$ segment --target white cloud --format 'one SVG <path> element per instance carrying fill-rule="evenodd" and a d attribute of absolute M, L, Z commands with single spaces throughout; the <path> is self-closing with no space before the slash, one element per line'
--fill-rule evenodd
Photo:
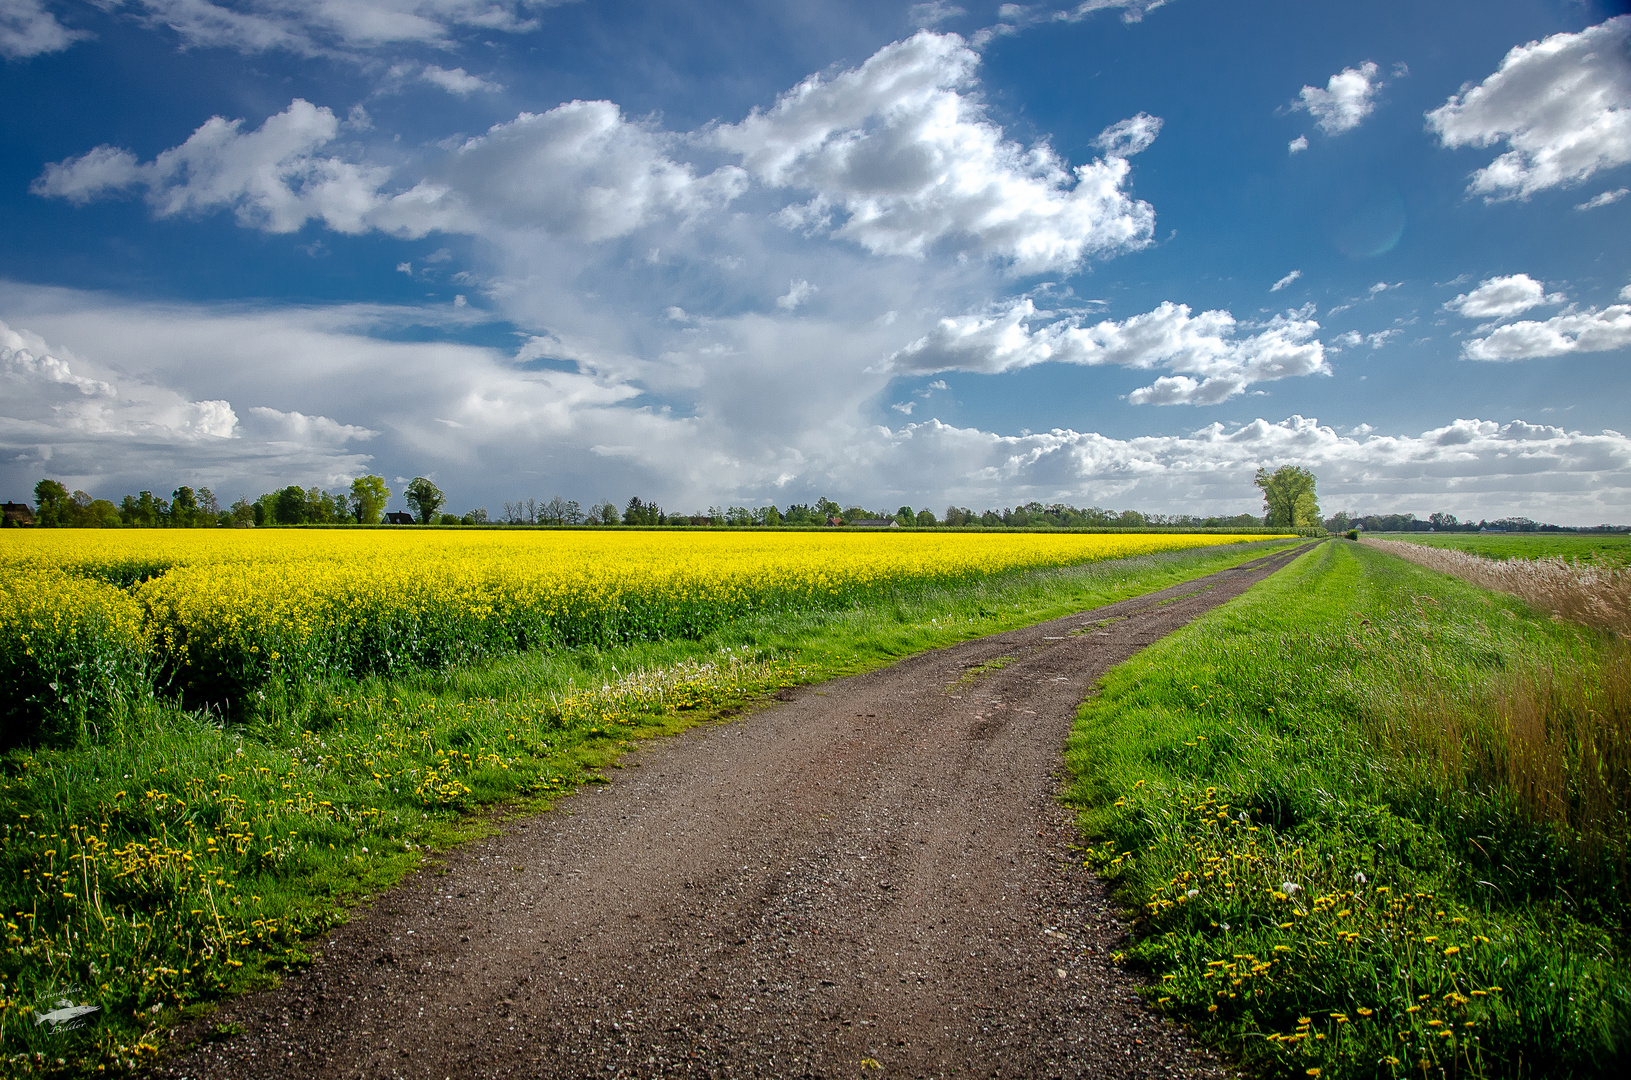
<path fill-rule="evenodd" d="M 1004 260 L 1020 273 L 1073 269 L 1086 259 L 1147 245 L 1155 227 L 1153 209 L 1122 191 L 1130 170 L 1125 154 L 1148 145 L 1160 123 L 1153 117 L 1136 117 L 1108 129 L 1101 137 L 1122 151 L 1070 170 L 1045 143 L 1028 148 L 1005 139 L 972 91 L 979 57 L 956 36 L 924 32 L 880 50 L 859 67 L 829 77 L 811 76 L 766 111 L 756 110 L 739 124 L 719 126 L 711 133 L 716 144 L 740 155 L 751 173 L 768 186 L 808 190 L 813 198 L 784 212 L 784 222 L 811 231 L 829 231 L 878 254 L 921 256 L 936 247 Z"/>
<path fill-rule="evenodd" d="M 74 42 L 90 35 L 63 26 L 39 0 L 0 0 L 0 56 L 8 60 L 20 60 L 65 49 Z"/>
<path fill-rule="evenodd" d="M 1546 294 L 1543 283 L 1535 281 L 1525 273 L 1484 279 L 1476 289 L 1468 293 L 1458 295 L 1444 305 L 1445 309 L 1469 318 L 1480 319 L 1504 319 L 1543 304 L 1565 302 L 1566 298 L 1561 294 Z"/>
<path fill-rule="evenodd" d="M 1184 435 L 1118 439 L 1066 429 L 1021 436 L 1005 436 L 929 420 L 882 432 L 854 450 L 861 468 L 888 469 L 903 492 L 923 491 L 949 474 L 963 479 L 933 496 L 973 507 L 1008 506 L 1030 499 L 1206 512 L 1261 513 L 1260 501 L 1246 493 L 1257 468 L 1299 464 L 1317 474 L 1322 506 L 1364 511 L 1445 510 L 1474 518 L 1518 513 L 1574 525 L 1624 519 L 1631 508 L 1631 438 L 1612 432 L 1593 434 L 1517 421 L 1462 420 L 1415 435 L 1384 436 L 1366 424 L 1346 435 L 1307 417 L 1295 416 L 1275 424 L 1261 419 L 1235 427 L 1218 423 Z"/>
<path fill-rule="evenodd" d="M 242 0 L 229 6 L 202 0 L 136 0 L 145 23 L 173 30 L 185 47 L 233 49 L 247 54 L 282 49 L 304 55 L 366 50 L 410 44 L 449 47 L 459 33 L 522 33 L 538 28 L 537 13 L 561 0 L 288 0 Z"/>
<path fill-rule="evenodd" d="M 1163 124 L 1162 119 L 1142 112 L 1108 127 L 1095 139 L 1094 145 L 1111 157 L 1127 157 L 1141 152 L 1149 147 L 1158 136 Z"/>
<path fill-rule="evenodd" d="M 1556 356 L 1574 353 L 1607 351 L 1631 346 L 1631 304 L 1619 304 L 1604 308 L 1555 316 L 1544 321 L 1521 321 L 1500 326 L 1484 337 L 1470 339 L 1464 343 L 1463 352 L 1467 359 L 1490 361 L 1505 361 Z"/>
<path fill-rule="evenodd" d="M 1461 421 L 1414 436 L 1382 436 L 1365 427 L 1344 436 L 1305 418 L 1204 428 L 1184 435 L 1122 439 L 1066 429 L 1014 436 L 945 424 L 933 418 L 895 428 L 862 419 L 858 409 L 888 387 L 890 374 L 871 376 L 846 357 L 874 349 L 897 331 L 885 326 L 861 343 L 848 328 L 752 315 L 706 325 L 692 355 L 712 358 L 688 391 L 673 377 L 662 386 L 686 408 L 669 413 L 612 370 L 620 361 L 608 349 L 565 336 L 537 340 L 513 357 L 475 346 L 400 340 L 399 327 L 450 320 L 452 309 L 403 309 L 362 305 L 272 310 L 137 303 L 0 282 L 0 307 L 78 350 L 52 350 L 90 390 L 58 381 L 30 393 L 103 403 L 149 394 L 177 410 L 172 429 L 96 438 L 51 419 L 21 433 L 13 420 L 0 423 L 0 484 L 21 491 L 47 475 L 100 495 L 205 483 L 221 494 L 254 494 L 290 483 L 336 486 L 364 470 L 392 477 L 433 472 L 458 509 L 531 495 L 588 499 L 632 491 L 682 509 L 765 497 L 806 502 L 823 493 L 840 501 L 1007 506 L 1032 499 L 1186 512 L 1259 512 L 1251 475 L 1262 465 L 1299 464 L 1315 470 L 1327 506 L 1529 516 L 1579 525 L 1631 517 L 1631 439 L 1515 423 Z M 234 439 L 203 435 L 185 405 L 242 401 Z M 542 357 L 577 359 L 578 372 L 532 367 Z M 124 374 L 78 359 L 79 354 L 118 360 Z M 18 416 L 9 381 L 0 415 Z M 99 396 L 99 381 L 117 388 L 115 398 Z M 677 340 L 698 331 L 675 326 Z M 346 420 L 368 416 L 367 430 Z"/>
<path fill-rule="evenodd" d="M 1427 124 L 1445 147 L 1486 147 L 1504 141 L 1509 149 L 1473 175 L 1468 190 L 1492 201 L 1529 196 L 1552 187 L 1580 182 L 1603 170 L 1631 163 L 1631 58 L 1628 54 L 1631 16 L 1620 16 L 1578 33 L 1563 33 L 1511 49 L 1497 71 L 1478 85 L 1465 87 L 1444 105 L 1426 114 Z"/>
<path fill-rule="evenodd" d="M 257 406 L 243 422 L 227 399 L 197 400 L 154 379 L 117 374 L 109 368 L 48 345 L 40 336 L 0 323 L 0 382 L 7 390 L 0 398 L 0 446 L 11 472 L 67 478 L 71 486 L 103 487 L 103 495 L 118 496 L 104 485 L 109 480 L 123 481 L 132 492 L 138 487 L 168 489 L 166 483 L 230 483 L 246 473 L 291 477 L 286 482 L 328 482 L 343 472 L 359 468 L 368 458 L 347 444 L 371 438 L 376 432 L 321 417 Z"/>
<path fill-rule="evenodd" d="M 1174 372 L 1128 394 L 1133 404 L 1214 404 L 1244 392 L 1252 384 L 1303 375 L 1330 373 L 1321 342 L 1313 339 L 1319 324 L 1305 318 L 1277 316 L 1256 334 L 1236 339 L 1236 320 L 1228 311 L 1207 311 L 1194 316 L 1187 305 L 1165 302 L 1153 311 L 1120 321 L 1107 320 L 1085 327 L 1079 314 L 1056 318 L 1052 312 L 1039 312 L 1028 297 L 995 314 L 942 318 L 932 331 L 896 352 L 889 360 L 893 370 L 926 372 L 956 370 L 998 373 L 1052 361 L 1085 365 L 1118 365 L 1138 369 L 1162 367 Z M 1031 321 L 1053 318 L 1033 329 Z"/>
<path fill-rule="evenodd" d="M 1302 274 L 1300 268 L 1292 271 L 1277 281 L 1271 286 L 1270 291 L 1273 292 L 1279 291 L 1301 278 Z"/>
<path fill-rule="evenodd" d="M 431 175 L 403 192 L 386 192 L 391 170 L 320 153 L 338 135 L 340 125 L 332 111 L 298 99 L 255 131 L 244 133 L 242 121 L 213 117 L 182 144 L 143 164 L 129 151 L 107 146 L 47 167 L 30 190 L 80 203 L 141 187 L 159 217 L 232 208 L 241 224 L 276 233 L 294 232 L 313 219 L 342 234 L 379 230 L 411 238 L 435 231 L 500 233 L 528 227 L 594 241 L 621 236 L 661 216 L 689 217 L 734 199 L 746 182 L 742 171 L 730 165 L 702 178 L 664 154 L 669 137 L 626 121 L 613 103 L 574 101 L 541 114 L 525 113 L 466 142 L 433 164 Z"/>
<path fill-rule="evenodd" d="M 923 28 L 931 28 L 941 23 L 962 16 L 967 12 L 962 8 L 948 3 L 944 0 L 930 0 L 930 2 L 914 4 L 908 11 L 907 20 L 913 25 Z"/>
<path fill-rule="evenodd" d="M 805 280 L 799 279 L 791 281 L 789 291 L 776 299 L 777 306 L 788 311 L 794 310 L 816 292 L 817 288 Z"/>
<path fill-rule="evenodd" d="M 1356 347 L 1365 341 L 1364 335 L 1355 330 L 1349 330 L 1338 336 L 1327 343 L 1327 348 L 1332 351 L 1340 351 L 1344 349 Z"/>
<path fill-rule="evenodd" d="M 1575 209 L 1582 211 L 1594 209 L 1613 204 L 1631 193 L 1631 188 L 1622 187 L 1617 189 L 1602 192 L 1586 201 L 1576 204 Z"/>
<path fill-rule="evenodd" d="M 423 70 L 420 77 L 425 81 L 440 87 L 450 93 L 462 97 L 478 92 L 500 92 L 504 88 L 500 85 L 469 74 L 461 67 L 449 70 L 433 65 L 427 65 Z"/>
<path fill-rule="evenodd" d="M 1322 131 L 1329 135 L 1336 135 L 1356 128 L 1374 109 L 1374 96 L 1382 85 L 1378 67 L 1374 62 L 1365 61 L 1357 68 L 1348 68 L 1330 77 L 1324 89 L 1306 85 L 1300 90 L 1298 100 L 1291 104 L 1292 111 L 1305 110 L 1311 114 Z"/>
<path fill-rule="evenodd" d="M 145 188 L 150 205 L 159 217 L 232 208 L 240 223 L 276 233 L 296 232 L 308 219 L 318 218 L 337 232 L 358 233 L 368 229 L 367 215 L 381 201 L 378 192 L 386 171 L 316 154 L 317 150 L 335 138 L 339 123 L 331 111 L 296 98 L 287 110 L 266 120 L 260 128 L 244 134 L 241 121 L 212 117 L 185 142 L 143 165 L 128 151 L 103 145 L 81 156 L 50 165 L 30 188 L 35 194 L 65 198 L 79 204 L 130 188 Z"/>
<path fill-rule="evenodd" d="M 1389 283 L 1383 281 L 1373 284 L 1368 290 L 1369 297 L 1374 297 L 1388 291 L 1399 288 L 1403 283 Z"/>
<path fill-rule="evenodd" d="M 1293 155 L 1308 149 L 1309 143 L 1307 137 L 1301 135 L 1288 142 L 1288 153 Z"/>

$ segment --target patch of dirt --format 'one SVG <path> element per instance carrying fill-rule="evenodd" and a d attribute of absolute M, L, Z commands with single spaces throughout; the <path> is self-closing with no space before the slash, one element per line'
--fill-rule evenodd
<path fill-rule="evenodd" d="M 273 989 L 229 1003 L 176 1040 L 242 1027 L 240 1034 L 194 1046 L 162 1063 L 155 1075 L 174 1078 L 695 1076 L 702 1077 L 1214 1077 L 1225 1073 L 1178 1028 L 1149 1012 L 1135 993 L 1141 982 L 1109 960 L 1126 935 L 1101 882 L 1081 866 L 1072 818 L 1059 802 L 1063 747 L 1079 704 L 1109 668 L 1286 564 L 1301 548 L 1151 595 L 917 656 L 864 675 L 779 694 L 745 719 L 697 728 L 629 755 L 613 783 L 586 787 L 551 813 L 507 825 L 506 833 L 458 848 L 316 943 L 314 965 Z"/>

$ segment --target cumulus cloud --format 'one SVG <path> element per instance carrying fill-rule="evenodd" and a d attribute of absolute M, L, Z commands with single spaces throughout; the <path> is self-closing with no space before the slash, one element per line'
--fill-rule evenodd
<path fill-rule="evenodd" d="M 502 92 L 503 86 L 467 73 L 462 67 L 449 70 L 433 65 L 427 65 L 420 74 L 421 79 L 439 87 L 456 96 L 464 97 L 477 92 Z"/>
<path fill-rule="evenodd" d="M 1293 155 L 1308 149 L 1309 143 L 1307 137 L 1301 135 L 1288 142 L 1288 153 Z"/>
<path fill-rule="evenodd" d="M 857 447 L 854 454 L 868 465 L 887 462 L 907 490 L 948 474 L 965 478 L 947 493 L 956 502 L 972 506 L 1012 505 L 1025 500 L 1097 502 L 1101 505 L 1186 508 L 1206 507 L 1209 512 L 1261 512 L 1258 502 L 1240 496 L 1258 467 L 1289 464 L 1310 468 L 1319 478 L 1322 504 L 1361 510 L 1438 509 L 1477 516 L 1522 513 L 1580 524 L 1623 518 L 1631 497 L 1631 439 L 1616 432 L 1589 433 L 1518 421 L 1461 420 L 1414 435 L 1385 435 L 1366 425 L 1345 435 L 1308 417 L 1294 416 L 1277 423 L 1259 419 L 1236 427 L 1217 423 L 1184 435 L 1122 439 L 1066 429 L 1021 436 L 1006 436 L 930 420 L 879 433 L 877 439 Z"/>
<path fill-rule="evenodd" d="M 914 4 L 908 11 L 907 20 L 913 25 L 923 28 L 932 28 L 944 22 L 962 16 L 966 11 L 962 8 L 948 3 L 944 0 L 931 0 L 927 2 Z"/>
<path fill-rule="evenodd" d="M 1108 128 L 1099 138 L 1107 156 L 1071 170 L 1045 143 L 1028 148 L 1006 139 L 973 92 L 979 57 L 958 36 L 924 32 L 881 49 L 859 67 L 829 77 L 813 76 L 779 98 L 773 107 L 712 131 L 714 144 L 740 155 L 749 172 L 767 186 L 808 191 L 813 197 L 783 213 L 783 222 L 811 231 L 827 231 L 877 254 L 922 256 L 935 247 L 1003 260 L 1020 273 L 1074 269 L 1087 258 L 1142 247 L 1153 236 L 1154 210 L 1123 191 L 1131 168 L 1125 156 L 1147 147 L 1160 125 L 1156 118 L 1141 115 Z"/>
<path fill-rule="evenodd" d="M 159 217 L 232 209 L 241 224 L 281 234 L 298 230 L 308 219 L 320 219 L 337 232 L 356 233 L 367 230 L 366 216 L 380 201 L 379 189 L 387 172 L 316 153 L 336 137 L 340 124 L 332 111 L 295 98 L 287 110 L 267 119 L 259 129 L 244 133 L 242 121 L 213 116 L 184 143 L 143 164 L 130 151 L 104 145 L 78 157 L 49 165 L 30 189 L 37 195 L 62 198 L 81 204 L 122 191 L 141 188 Z"/>
<path fill-rule="evenodd" d="M 376 435 L 366 428 L 338 423 L 326 417 L 256 407 L 244 422 L 227 399 L 198 400 L 150 378 L 115 375 L 107 368 L 52 347 L 37 335 L 0 322 L 0 382 L 7 390 L 0 398 L 0 444 L 10 472 L 66 478 L 72 486 L 94 487 L 113 476 L 139 487 L 163 486 L 162 482 L 220 483 L 247 472 L 274 472 L 302 482 L 327 481 L 342 472 L 358 469 L 368 458 L 347 445 Z M 132 476 L 131 465 L 146 472 Z"/>
<path fill-rule="evenodd" d="M 777 306 L 788 311 L 794 310 L 817 291 L 816 287 L 806 280 L 799 279 L 791 282 L 789 291 L 776 299 Z"/>
<path fill-rule="evenodd" d="M 1586 201 L 1576 204 L 1575 209 L 1582 211 L 1594 209 L 1613 204 L 1631 193 L 1631 188 L 1622 187 L 1617 189 L 1602 192 Z"/>
<path fill-rule="evenodd" d="M 61 24 L 44 6 L 39 0 L 0 0 L 0 56 L 8 60 L 20 60 L 65 49 L 74 42 L 89 36 L 83 32 L 69 29 Z"/>
<path fill-rule="evenodd" d="M 1328 135 L 1336 135 L 1356 128 L 1374 109 L 1374 97 L 1382 85 L 1378 67 L 1374 62 L 1366 61 L 1356 68 L 1348 68 L 1330 77 L 1325 88 L 1305 85 L 1289 108 L 1309 112 L 1321 130 Z"/>
<path fill-rule="evenodd" d="M 1138 369 L 1165 368 L 1172 372 L 1127 395 L 1133 404 L 1215 404 L 1239 394 L 1254 383 L 1310 374 L 1329 374 L 1322 343 L 1314 338 L 1320 324 L 1297 315 L 1277 316 L 1253 335 L 1238 338 L 1236 319 L 1227 311 L 1215 310 L 1193 315 L 1187 305 L 1166 302 L 1148 313 L 1086 326 L 1081 316 L 1039 312 L 1028 297 L 995 314 L 942 318 L 933 330 L 890 356 L 892 370 L 923 372 L 959 370 L 993 373 L 1016 370 L 1047 362 L 1122 366 Z"/>
<path fill-rule="evenodd" d="M 1631 162 L 1631 57 L 1628 53 L 1631 16 L 1620 16 L 1578 33 L 1560 33 L 1510 50 L 1495 73 L 1476 86 L 1465 87 L 1442 106 L 1426 114 L 1427 125 L 1445 147 L 1488 147 L 1504 141 L 1509 149 L 1473 175 L 1468 192 L 1484 195 L 1487 201 L 1522 198 L 1553 187 L 1581 182 L 1601 171 Z"/>
<path fill-rule="evenodd" d="M 1603 308 L 1559 315 L 1543 321 L 1520 321 L 1500 326 L 1485 336 L 1470 339 L 1464 343 L 1463 354 L 1467 359 L 1489 361 L 1508 361 L 1619 349 L 1631 345 L 1631 304 L 1618 304 Z"/>
<path fill-rule="evenodd" d="M 172 30 L 186 47 L 227 48 L 250 54 L 278 50 L 313 55 L 363 51 L 409 44 L 449 47 L 459 33 L 522 33 L 538 28 L 538 13 L 562 0 L 348 0 L 342 4 L 323 0 L 245 0 L 229 5 L 200 0 L 133 0 L 143 22 Z"/>
<path fill-rule="evenodd" d="M 625 120 L 613 103 L 573 101 L 541 114 L 526 113 L 458 146 L 431 166 L 428 176 L 404 191 L 388 192 L 391 170 L 322 153 L 337 137 L 341 124 L 331 110 L 297 99 L 254 131 L 243 131 L 243 121 L 212 117 L 182 144 L 143 164 L 130 151 L 109 146 L 48 166 L 31 188 L 35 194 L 81 203 L 140 188 L 158 217 L 232 209 L 241 224 L 276 233 L 294 232 L 313 219 L 338 232 L 354 234 L 376 229 L 411 238 L 440 231 L 475 233 L 532 228 L 592 241 L 624 235 L 661 215 L 687 217 L 729 201 L 742 191 L 746 175 L 732 165 L 702 177 L 665 155 L 666 136 Z"/>
<path fill-rule="evenodd" d="M 1444 305 L 1445 309 L 1469 318 L 1482 319 L 1504 319 L 1543 304 L 1564 302 L 1566 298 L 1560 294 L 1546 295 L 1544 285 L 1524 273 L 1486 279 L 1475 289 L 1468 293 L 1458 295 Z"/>
<path fill-rule="evenodd" d="M 1274 292 L 1279 291 L 1301 278 L 1302 274 L 1301 270 L 1297 269 L 1290 272 L 1272 285 L 1269 291 Z"/>

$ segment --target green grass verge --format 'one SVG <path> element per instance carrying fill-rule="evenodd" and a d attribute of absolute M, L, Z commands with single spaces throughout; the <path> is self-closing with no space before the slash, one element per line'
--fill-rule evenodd
<path fill-rule="evenodd" d="M 744 706 L 766 691 L 878 667 L 909 654 L 1154 591 L 1279 550 L 1281 541 L 1152 555 L 1006 576 L 972 586 L 921 590 L 842 611 L 744 619 L 700 638 L 507 657 L 478 667 L 308 688 L 298 695 L 262 690 L 236 725 L 148 700 L 132 716 L 79 747 L 12 752 L 0 768 L 0 916 L 7 946 L 0 956 L 0 1067 L 11 1074 L 78 1074 L 140 1066 L 156 1053 L 161 1030 L 224 996 L 253 988 L 308 960 L 301 941 L 343 919 L 345 908 L 394 883 L 438 849 L 492 829 L 495 815 L 538 811 L 582 783 L 602 781 L 625 747 Z M 100 1009 L 78 1025 L 36 1022 L 61 1001 Z"/>
<path fill-rule="evenodd" d="M 1628 960 L 1624 776 L 1612 776 L 1622 801 L 1574 829 L 1538 814 L 1496 762 L 1498 695 L 1540 671 L 1604 678 L 1627 654 L 1609 638 L 1534 615 L 1513 598 L 1485 592 L 1358 544 L 1323 544 L 1277 575 L 1115 669 L 1083 709 L 1068 749 L 1072 799 L 1092 844 L 1086 862 L 1111 879 L 1138 919 L 1126 960 L 1152 973 L 1151 1001 L 1257 1073 L 1275 1076 L 1621 1076 L 1631 1069 L 1631 964 Z M 1599 781 L 1577 747 L 1555 746 L 1568 792 Z"/>
<path fill-rule="evenodd" d="M 1631 535 L 1620 533 L 1576 534 L 1376 533 L 1375 537 L 1463 551 L 1493 559 L 1558 557 L 1613 566 L 1624 566 L 1631 562 Z"/>

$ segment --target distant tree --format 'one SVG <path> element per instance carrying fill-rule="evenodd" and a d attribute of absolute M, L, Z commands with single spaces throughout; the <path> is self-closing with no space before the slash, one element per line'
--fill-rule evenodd
<path fill-rule="evenodd" d="M 910 526 L 914 524 L 916 519 L 916 515 L 912 507 L 908 505 L 901 505 L 892 517 L 902 526 Z"/>
<path fill-rule="evenodd" d="M 605 525 L 618 525 L 620 518 L 619 512 L 615 504 L 608 499 L 593 505 L 590 511 L 590 523 Z"/>
<path fill-rule="evenodd" d="M 923 509 L 916 514 L 913 523 L 920 527 L 932 527 L 938 524 L 936 517 L 930 509 Z"/>
<path fill-rule="evenodd" d="M 761 524 L 772 527 L 780 525 L 782 521 L 781 515 L 777 507 L 773 504 L 764 508 L 761 516 L 756 513 L 756 521 Z"/>
<path fill-rule="evenodd" d="M 351 514 L 359 524 L 374 525 L 379 523 L 392 493 L 382 477 L 375 475 L 365 475 L 354 479 L 349 488 Z"/>
<path fill-rule="evenodd" d="M 725 523 L 730 526 L 746 526 L 753 524 L 753 515 L 743 506 L 729 506 L 725 512 Z"/>
<path fill-rule="evenodd" d="M 37 509 L 35 517 L 37 526 L 50 527 L 68 524 L 63 519 L 69 508 L 69 492 L 63 484 L 49 479 L 41 479 L 34 488 Z"/>
<path fill-rule="evenodd" d="M 276 524 L 285 525 L 304 524 L 309 520 L 306 491 L 297 485 L 290 485 L 275 493 L 273 497 L 273 508 Z"/>
<path fill-rule="evenodd" d="M 451 513 L 441 513 L 438 518 L 437 523 L 444 526 L 457 525 L 463 524 L 459 516 Z"/>
<path fill-rule="evenodd" d="M 465 514 L 461 520 L 461 524 L 472 525 L 487 524 L 489 520 L 488 513 L 484 507 L 479 507 Z"/>
<path fill-rule="evenodd" d="M 126 495 L 121 501 L 119 512 L 122 521 L 126 526 L 143 527 L 158 527 L 168 518 L 170 509 L 169 504 L 161 498 L 154 497 L 151 491 L 143 490 L 136 497 Z"/>
<path fill-rule="evenodd" d="M 664 523 L 665 516 L 660 507 L 653 503 L 645 503 L 637 496 L 631 497 L 622 515 L 622 520 L 625 525 L 653 526 Z"/>
<path fill-rule="evenodd" d="M 1271 527 L 1311 527 L 1319 524 L 1319 513 L 1315 492 L 1316 478 L 1309 469 L 1293 466 L 1282 466 L 1271 474 L 1266 467 L 1258 470 L 1254 482 L 1263 492 L 1265 512 L 1264 525 Z"/>
<path fill-rule="evenodd" d="M 245 497 L 241 496 L 238 500 L 233 503 L 229 510 L 231 525 L 238 527 L 246 527 L 256 524 L 256 505 L 249 503 Z"/>
<path fill-rule="evenodd" d="M 430 524 L 437 512 L 446 502 L 445 494 L 430 480 L 421 476 L 410 481 L 405 490 L 404 494 L 407 501 L 416 511 L 421 524 Z"/>
<path fill-rule="evenodd" d="M 171 505 L 170 524 L 175 527 L 185 528 L 194 525 L 199 514 L 200 508 L 196 495 L 192 488 L 184 485 L 173 491 Z"/>

